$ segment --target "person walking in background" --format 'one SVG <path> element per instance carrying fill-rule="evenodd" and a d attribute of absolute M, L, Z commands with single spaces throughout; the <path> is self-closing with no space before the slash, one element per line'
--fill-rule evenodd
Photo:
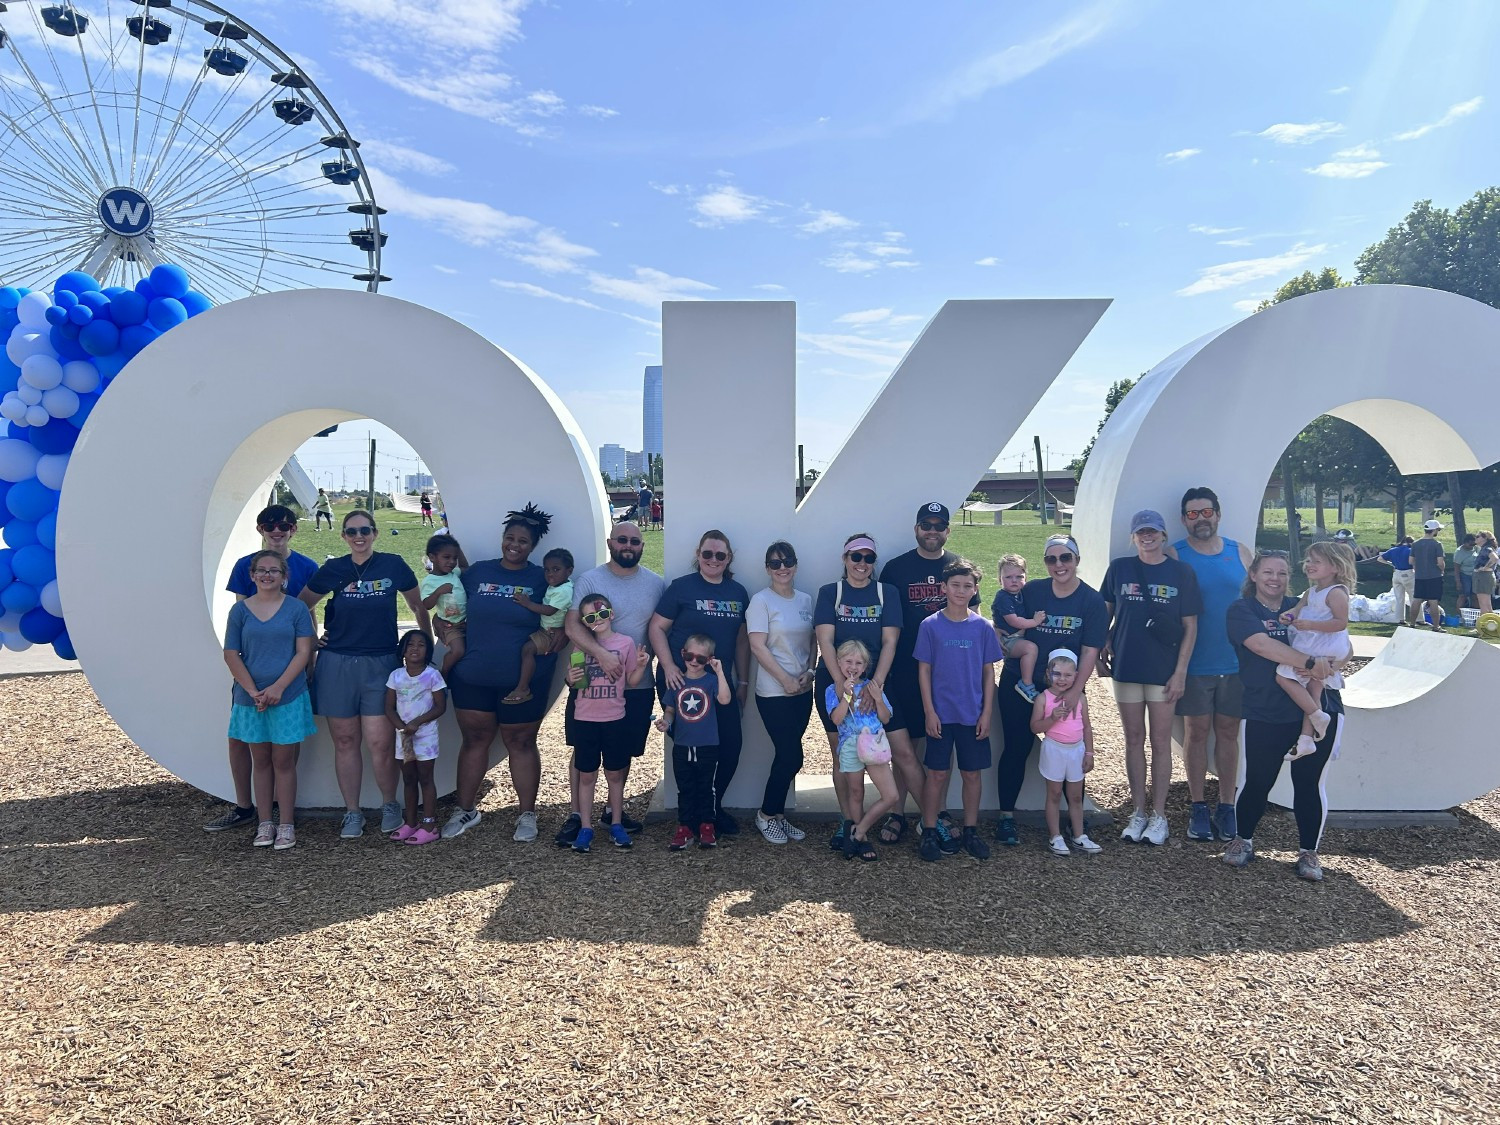
<path fill-rule="evenodd" d="M 319 488 L 314 508 L 315 522 L 315 531 L 320 530 L 322 519 L 327 518 L 330 531 L 334 524 L 330 500 L 323 489 Z"/>
<path fill-rule="evenodd" d="M 1392 581 L 1392 591 L 1396 606 L 1398 623 L 1408 624 L 1408 604 L 1414 604 L 1414 571 L 1412 562 L 1413 538 L 1406 535 L 1390 548 L 1378 555 L 1378 559 L 1393 568 Z"/>
<path fill-rule="evenodd" d="M 1460 610 L 1474 605 L 1473 576 L 1475 572 L 1477 549 L 1477 533 L 1470 533 L 1465 535 L 1453 553 L 1455 585 L 1457 594 L 1457 605 Z"/>
<path fill-rule="evenodd" d="M 428 492 L 424 491 L 420 493 L 419 503 L 421 514 L 421 525 L 436 528 L 433 516 L 433 507 L 431 498 Z"/>
<path fill-rule="evenodd" d="M 1414 627 L 1421 625 L 1424 608 L 1433 631 L 1442 631 L 1442 609 L 1443 577 L 1446 567 L 1446 557 L 1444 549 L 1437 537 L 1445 526 L 1435 518 L 1424 522 L 1424 537 L 1413 544 L 1411 557 L 1414 574 L 1414 599 L 1409 624 Z"/>

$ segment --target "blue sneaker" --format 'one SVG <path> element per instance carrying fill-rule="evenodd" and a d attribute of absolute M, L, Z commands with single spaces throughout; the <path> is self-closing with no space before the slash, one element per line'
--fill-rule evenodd
<path fill-rule="evenodd" d="M 1237 835 L 1237 823 L 1236 810 L 1233 804 L 1218 803 L 1214 816 L 1214 830 L 1219 838 L 1226 841 L 1232 841 Z"/>
<path fill-rule="evenodd" d="M 1209 841 L 1215 838 L 1215 831 L 1211 819 L 1208 805 L 1204 802 L 1193 802 L 1191 806 L 1190 820 L 1186 835 L 1190 841 Z"/>
<path fill-rule="evenodd" d="M 1013 817 L 1006 816 L 1001 818 L 997 824 L 995 836 L 998 843 L 1009 846 L 1015 846 L 1019 844 L 1019 836 Z"/>
<path fill-rule="evenodd" d="M 344 814 L 341 825 L 340 837 L 344 839 L 360 838 L 363 834 L 365 823 L 365 817 L 362 811 L 350 810 Z"/>
<path fill-rule="evenodd" d="M 627 828 L 620 824 L 611 824 L 610 829 L 610 836 L 615 847 L 629 850 L 633 845 L 633 841 Z"/>
<path fill-rule="evenodd" d="M 839 827 L 829 840 L 829 846 L 832 851 L 842 852 L 844 849 L 844 843 L 847 833 L 853 822 L 848 820 L 841 820 Z"/>
<path fill-rule="evenodd" d="M 1039 693 L 1033 684 L 1027 681 L 1019 681 L 1015 686 L 1015 691 L 1023 697 L 1029 703 L 1034 703 Z"/>
<path fill-rule="evenodd" d="M 381 832 L 386 834 L 394 832 L 402 826 L 403 820 L 403 812 L 402 805 L 395 800 L 391 800 L 381 805 Z"/>
<path fill-rule="evenodd" d="M 960 840 L 953 833 L 943 819 L 938 819 L 934 830 L 937 835 L 940 849 L 945 854 L 957 854 L 961 849 Z"/>
<path fill-rule="evenodd" d="M 591 828 L 580 828 L 577 836 L 571 846 L 572 850 L 585 853 L 590 851 L 592 840 L 594 836 L 594 830 Z"/>

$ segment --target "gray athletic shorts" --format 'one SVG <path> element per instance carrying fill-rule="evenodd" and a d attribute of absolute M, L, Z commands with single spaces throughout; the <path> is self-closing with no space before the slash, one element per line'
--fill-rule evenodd
<path fill-rule="evenodd" d="M 315 710 L 318 715 L 331 718 L 345 718 L 386 714 L 384 705 L 387 678 L 402 661 L 395 652 L 382 656 L 337 654 L 325 651 L 317 656 L 314 673 Z"/>
<path fill-rule="evenodd" d="M 1241 719 L 1243 691 L 1241 680 L 1237 674 L 1227 675 L 1187 676 L 1183 697 L 1177 703 L 1176 712 L 1177 716 L 1221 715 Z"/>

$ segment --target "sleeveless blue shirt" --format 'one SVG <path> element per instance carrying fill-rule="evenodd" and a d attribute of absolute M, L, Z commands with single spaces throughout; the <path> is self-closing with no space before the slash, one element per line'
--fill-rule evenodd
<path fill-rule="evenodd" d="M 1246 570 L 1240 559 L 1239 543 L 1224 537 L 1222 550 L 1214 555 L 1204 555 L 1193 549 L 1185 539 L 1174 544 L 1179 559 L 1196 574 L 1204 608 L 1198 619 L 1197 637 L 1187 672 L 1193 676 L 1233 675 L 1239 672 L 1238 657 L 1226 631 L 1226 613 L 1230 605 L 1240 599 Z"/>

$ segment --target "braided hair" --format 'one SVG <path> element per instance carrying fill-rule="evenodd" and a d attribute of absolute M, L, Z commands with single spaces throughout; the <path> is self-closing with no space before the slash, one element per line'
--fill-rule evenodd
<path fill-rule="evenodd" d="M 545 536 L 553 519 L 552 515 L 543 511 L 533 503 L 527 503 L 520 511 L 508 511 L 502 528 L 506 530 L 516 527 L 525 527 L 532 536 L 533 546 Z"/>

